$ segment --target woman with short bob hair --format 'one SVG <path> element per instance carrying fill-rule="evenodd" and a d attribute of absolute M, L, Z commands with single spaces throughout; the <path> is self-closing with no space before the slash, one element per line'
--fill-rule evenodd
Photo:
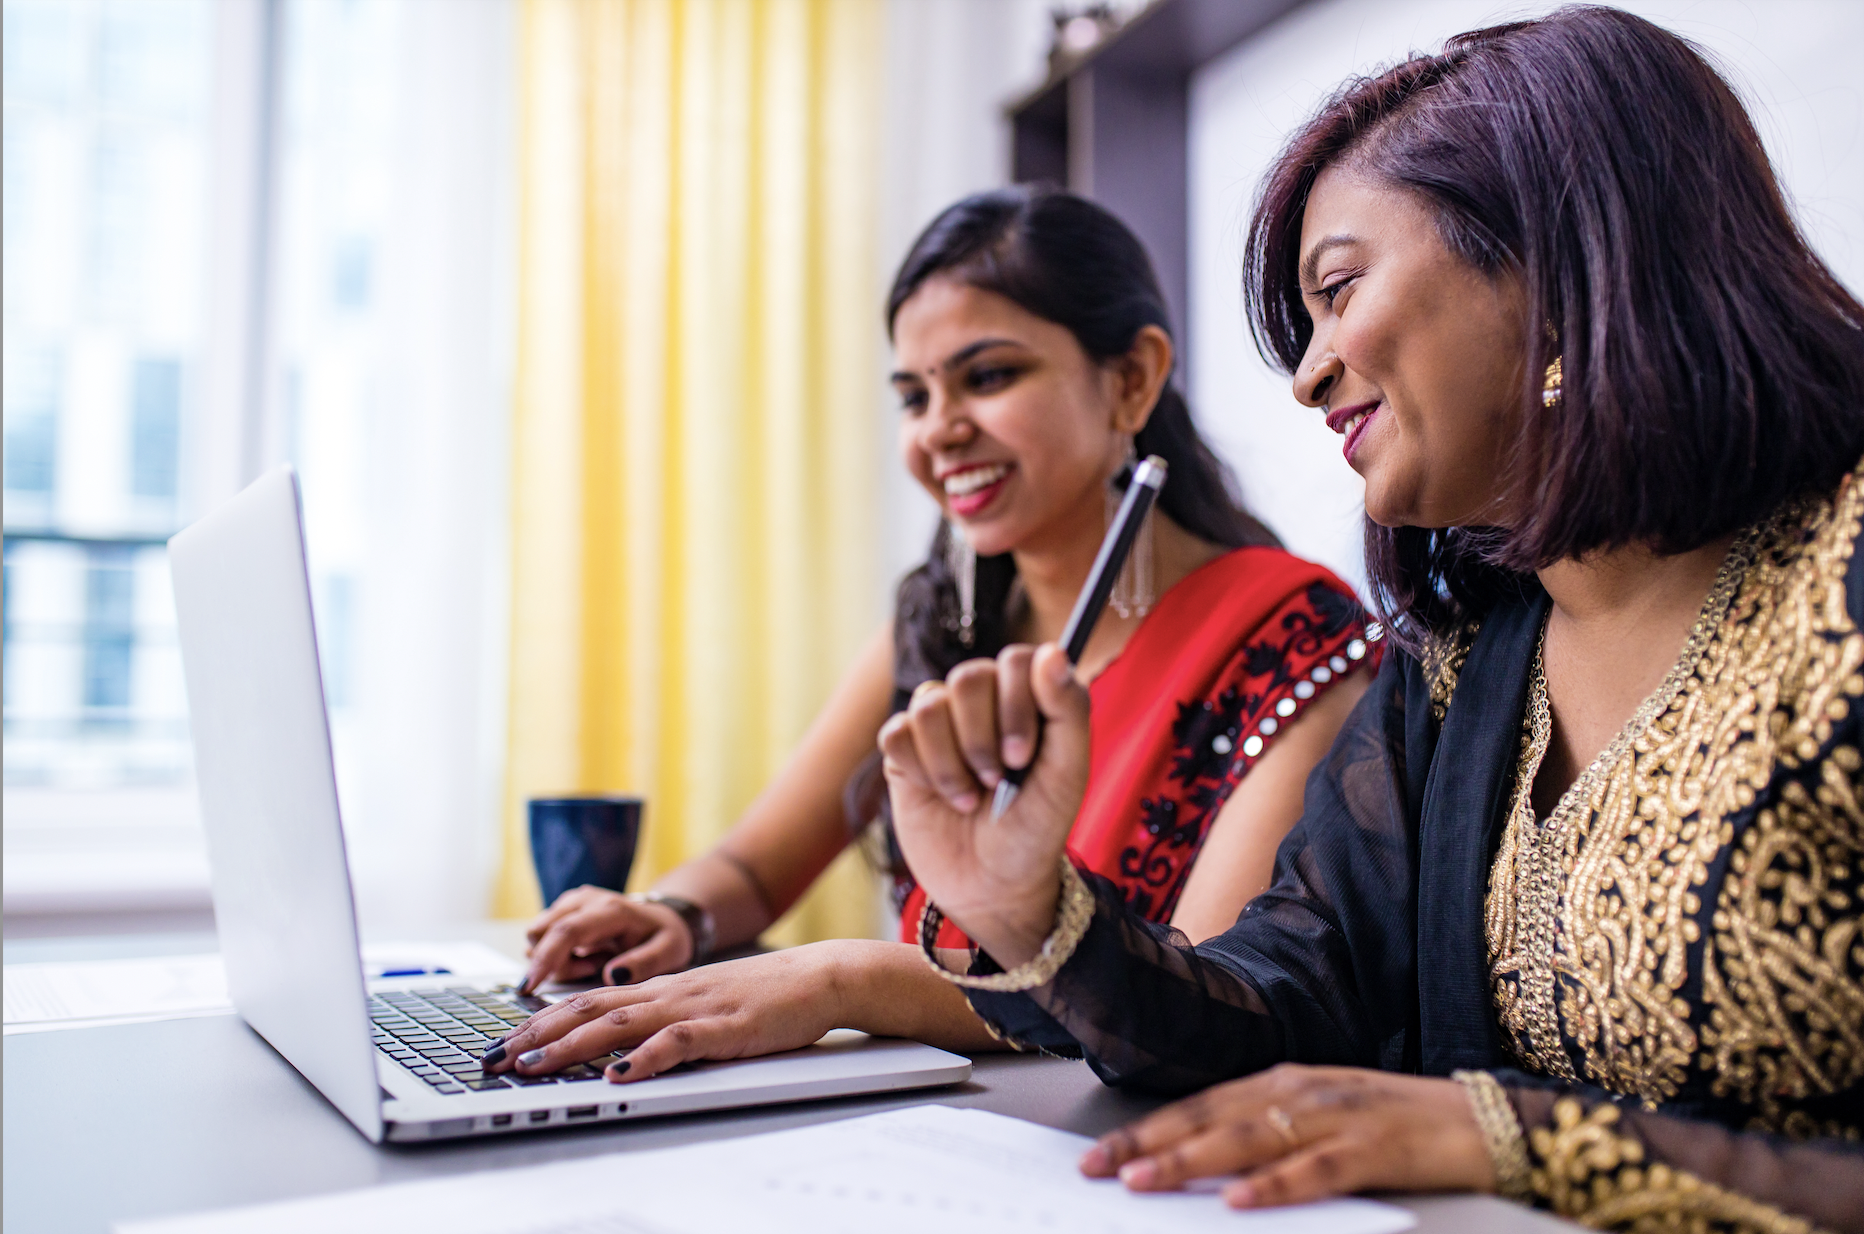
<path fill-rule="evenodd" d="M 1754 128 L 1728 85 L 1686 41 L 1622 11 L 1585 7 L 1475 32 L 1339 91 L 1291 141 L 1264 183 L 1245 266 L 1251 322 L 1262 350 L 1292 374 L 1298 401 L 1323 413 L 1366 486 L 1367 550 L 1376 603 L 1397 647 L 1309 782 L 1302 819 L 1280 849 L 1274 882 L 1227 932 L 1198 945 L 1130 916 L 1100 881 L 1060 858 L 1085 759 L 1085 698 L 1055 648 L 1036 652 L 1027 693 L 999 705 L 1044 716 L 1046 736 L 1017 807 L 997 823 L 961 809 L 923 770 L 974 743 L 974 712 L 928 699 L 918 723 L 881 734 L 899 839 L 932 904 L 978 944 L 968 974 L 950 973 L 994 1031 L 1028 1047 L 1082 1051 L 1107 1082 L 1192 1097 L 1103 1139 L 1082 1167 L 1148 1190 L 1227 1173 L 1230 1203 L 1262 1206 L 1369 1188 L 1496 1191 L 1606 1228 L 1864 1229 L 1864 555 L 1864 309 L 1811 251 L 1793 222 Z"/>

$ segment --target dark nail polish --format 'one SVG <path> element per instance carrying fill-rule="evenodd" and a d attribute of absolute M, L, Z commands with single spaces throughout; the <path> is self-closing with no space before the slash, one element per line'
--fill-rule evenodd
<path fill-rule="evenodd" d="M 630 1061 L 623 1059 L 610 1065 L 607 1069 L 607 1076 L 611 1079 L 617 1079 L 626 1074 L 630 1067 Z"/>
<path fill-rule="evenodd" d="M 486 1051 L 480 1060 L 482 1068 L 489 1068 L 502 1061 L 507 1056 L 505 1046 L 501 1043 Z"/>
<path fill-rule="evenodd" d="M 608 976 L 608 982 L 612 985 L 628 984 L 631 980 L 631 969 L 626 966 L 618 966 L 611 970 Z"/>

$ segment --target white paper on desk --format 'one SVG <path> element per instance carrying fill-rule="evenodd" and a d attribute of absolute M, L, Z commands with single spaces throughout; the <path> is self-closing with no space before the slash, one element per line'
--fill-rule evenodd
<path fill-rule="evenodd" d="M 220 957 L 216 954 L 131 959 L 13 964 L 4 967 L 4 1034 L 225 1014 L 233 1013 Z"/>
<path fill-rule="evenodd" d="M 844 1121 L 734 1139 L 400 1185 L 182 1218 L 118 1224 L 120 1234 L 224 1234 L 263 1230 L 273 1234 L 403 1234 L 410 1229 L 446 1229 L 452 1234 L 706 1234 L 755 1230 L 762 1234 L 953 1234 L 1023 1234 L 1034 1229 L 1070 1234 L 1383 1234 L 1411 1228 L 1414 1216 L 1393 1206 L 1355 1198 L 1287 1209 L 1234 1213 L 1211 1192 L 1133 1195 L 1111 1180 L 1084 1180 L 1075 1166 L 1089 1139 L 984 1111 L 925 1105 Z"/>
<path fill-rule="evenodd" d="M 222 961 L 216 954 L 131 959 L 7 964 L 4 971 L 5 1034 L 94 1027 L 233 1013 Z M 523 970 L 518 961 L 476 941 L 404 941 L 365 944 L 362 949 L 363 970 L 369 977 L 397 969 L 436 968 L 448 970 L 437 981 L 453 978 L 481 981 L 511 979 Z"/>

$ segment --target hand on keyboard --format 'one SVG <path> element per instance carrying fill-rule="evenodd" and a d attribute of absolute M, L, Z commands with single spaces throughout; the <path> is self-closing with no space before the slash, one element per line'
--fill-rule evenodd
<path fill-rule="evenodd" d="M 606 987 L 563 999 L 538 1013 L 485 1056 L 487 1073 L 522 1079 L 559 1073 L 562 1068 L 595 1061 L 611 1080 L 627 1082 L 648 1078 L 690 1061 L 758 1056 L 808 1046 L 841 1023 L 841 1001 L 833 975 L 834 946 L 819 944 L 707 966 L 634 985 Z"/>
<path fill-rule="evenodd" d="M 598 977 L 607 961 L 619 955 L 634 981 L 683 968 L 694 954 L 694 940 L 686 923 L 675 909 L 626 897 L 612 890 L 586 885 L 565 892 L 527 928 L 531 965 L 520 988 L 528 992 L 546 981 L 573 982 Z"/>
<path fill-rule="evenodd" d="M 530 1013 L 509 999 L 468 987 L 388 993 L 371 997 L 371 1013 L 376 1047 L 443 1095 L 601 1078 L 601 1068 L 615 1059 L 598 1057 L 550 1075 L 497 1077 L 486 1075 L 479 1061 L 485 1050 L 527 1020 Z"/>

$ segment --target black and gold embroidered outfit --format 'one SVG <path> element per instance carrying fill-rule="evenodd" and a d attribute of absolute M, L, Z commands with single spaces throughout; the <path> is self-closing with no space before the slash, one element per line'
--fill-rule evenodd
<path fill-rule="evenodd" d="M 1529 1197 L 1600 1228 L 1639 1230 L 1864 1230 L 1864 627 L 1864 470 L 1828 499 L 1796 504 L 1737 538 L 1674 670 L 1545 818 L 1535 817 L 1530 789 L 1551 729 L 1538 655 L 1549 602 L 1537 591 L 1499 607 L 1423 661 L 1394 654 L 1309 783 L 1304 818 L 1281 847 L 1275 883 L 1227 932 L 1199 946 L 1126 915 L 1104 886 L 1087 935 L 1051 983 L 1024 994 L 973 993 L 972 1004 L 1005 1037 L 1052 1050 L 1079 1047 L 1108 1082 L 1179 1093 L 1285 1061 L 1378 1067 L 1435 1075 L 1485 1070 L 1499 1079 L 1523 1130 Z"/>

